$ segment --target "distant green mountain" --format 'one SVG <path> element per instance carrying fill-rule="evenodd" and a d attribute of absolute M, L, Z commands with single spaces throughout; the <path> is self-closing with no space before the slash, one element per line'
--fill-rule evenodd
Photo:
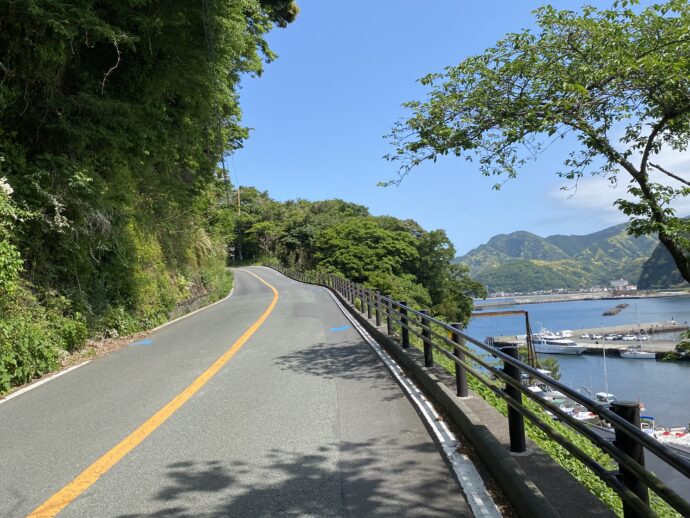
<path fill-rule="evenodd" d="M 543 238 L 529 232 L 520 231 L 509 234 L 503 234 L 492 237 L 487 243 L 473 250 L 465 256 L 460 258 L 458 262 L 462 262 L 469 265 L 471 274 L 475 274 L 490 268 L 497 268 L 515 259 L 532 260 L 565 260 L 569 256 L 557 247 L 551 244 Z"/>
<path fill-rule="evenodd" d="M 627 224 L 621 224 L 587 235 L 555 235 L 545 238 L 523 231 L 494 236 L 489 241 L 456 260 L 469 266 L 471 275 L 485 284 L 490 291 L 522 292 L 565 288 L 570 289 L 588 288 L 594 286 L 608 286 L 611 280 L 624 278 L 633 283 L 637 282 L 643 267 L 657 244 L 657 240 L 648 236 L 636 238 L 627 234 Z"/>
<path fill-rule="evenodd" d="M 654 250 L 650 258 L 644 264 L 641 273 L 638 285 L 640 289 L 660 289 L 682 287 L 686 287 L 689 285 L 684 280 L 677 269 L 673 260 L 669 252 L 663 245 L 659 244 Z"/>

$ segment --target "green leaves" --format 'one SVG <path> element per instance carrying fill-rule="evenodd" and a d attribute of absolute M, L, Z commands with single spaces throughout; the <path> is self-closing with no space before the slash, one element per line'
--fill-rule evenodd
<path fill-rule="evenodd" d="M 13 328 L 12 335 L 44 340 L 49 351 L 79 348 L 87 331 L 130 331 L 155 324 L 189 300 L 226 294 L 231 278 L 226 267 L 228 241 L 234 237 L 236 221 L 231 217 L 225 182 L 215 168 L 224 154 L 241 146 L 249 131 L 242 126 L 237 90 L 242 74 L 259 74 L 265 62 L 275 58 L 264 38 L 275 24 L 285 26 L 299 11 L 293 2 L 282 0 L 205 1 L 201 2 L 138 0 L 119 2 L 29 0 L 0 3 L 0 190 L 0 326 L 6 317 L 5 307 L 22 307 L 18 301 L 39 293 L 34 309 L 12 313 L 13 320 L 26 322 L 26 328 Z M 55 366 L 53 361 L 36 362 L 33 343 L 13 351 L 4 375 L 0 367 L 1 383 L 22 381 Z M 69 309 L 40 308 L 54 291 L 73 302 Z M 13 186 L 11 204 L 4 186 Z M 52 322 L 47 330 L 41 321 Z"/>

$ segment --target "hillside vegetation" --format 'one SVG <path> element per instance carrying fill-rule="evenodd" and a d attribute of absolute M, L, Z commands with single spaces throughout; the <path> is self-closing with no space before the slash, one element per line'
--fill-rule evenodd
<path fill-rule="evenodd" d="M 162 322 L 174 308 L 200 298 L 214 299 L 228 292 L 232 280 L 227 268 L 227 244 L 234 237 L 234 221 L 226 200 L 228 185 L 216 165 L 223 153 L 239 146 L 248 133 L 241 125 L 236 91 L 241 74 L 260 74 L 264 61 L 274 58 L 263 37 L 275 25 L 286 25 L 297 14 L 295 5 L 285 0 L 208 1 L 195 3 L 177 1 L 107 2 L 0 2 L 0 289 L 0 393 L 56 367 L 62 355 L 81 346 L 89 335 L 127 333 Z"/>
<path fill-rule="evenodd" d="M 242 188 L 241 214 L 237 220 L 236 255 L 245 259 L 272 258 L 298 270 L 310 270 L 334 273 L 416 306 L 430 308 L 433 313 L 451 321 L 467 321 L 472 308 L 472 296 L 486 296 L 484 287 L 467 276 L 467 266 L 452 263 L 455 249 L 443 230 L 426 231 L 413 220 L 401 220 L 388 216 L 372 216 L 366 207 L 340 200 L 310 201 L 302 200 L 279 202 L 271 199 L 267 193 L 250 188 Z"/>
<path fill-rule="evenodd" d="M 643 265 L 638 285 L 640 289 L 657 289 L 680 288 L 687 288 L 688 284 L 682 277 L 675 264 L 668 250 L 662 245 L 658 245 L 654 250 L 651 256 Z"/>
<path fill-rule="evenodd" d="M 487 286 L 490 291 L 523 292 L 557 289 L 577 289 L 595 286 L 608 286 L 610 280 L 624 278 L 636 284 L 644 265 L 658 242 L 650 236 L 635 237 L 628 235 L 626 223 L 587 235 L 577 236 L 555 235 L 544 238 L 525 231 L 495 236 L 485 244 L 456 259 L 459 263 L 468 265 L 472 276 Z"/>

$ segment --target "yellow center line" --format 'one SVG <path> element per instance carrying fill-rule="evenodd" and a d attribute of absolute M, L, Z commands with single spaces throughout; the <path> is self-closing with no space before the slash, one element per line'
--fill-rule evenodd
<path fill-rule="evenodd" d="M 237 352 L 258 329 L 268 317 L 276 305 L 279 297 L 278 291 L 262 278 L 247 270 L 241 270 L 253 276 L 271 289 L 273 293 L 273 298 L 270 304 L 260 317 L 249 327 L 235 343 L 204 372 L 179 394 L 122 441 L 97 460 L 74 479 L 28 515 L 27 518 L 51 518 L 55 516 L 91 486 L 102 476 L 167 420 L 210 380 Z"/>

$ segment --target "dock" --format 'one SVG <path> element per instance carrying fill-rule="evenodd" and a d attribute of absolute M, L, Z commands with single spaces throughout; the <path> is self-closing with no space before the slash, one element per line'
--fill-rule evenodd
<path fill-rule="evenodd" d="M 642 345 L 643 350 L 657 352 L 657 357 L 667 352 L 673 352 L 678 341 L 659 338 L 655 335 L 676 332 L 682 332 L 688 330 L 688 325 L 668 321 L 651 323 L 631 324 L 603 327 L 576 329 L 571 330 L 573 334 L 569 339 L 573 340 L 580 344 L 588 347 L 584 354 L 594 354 L 603 355 L 605 350 L 607 356 L 619 356 L 620 350 L 632 346 Z M 650 339 L 646 341 L 631 341 L 595 339 L 584 339 L 579 337 L 584 334 L 605 336 L 612 334 L 618 334 L 625 335 L 630 333 L 638 335 L 641 329 Z M 507 335 L 494 337 L 494 343 L 511 343 L 521 346 L 526 345 L 525 335 Z"/>

